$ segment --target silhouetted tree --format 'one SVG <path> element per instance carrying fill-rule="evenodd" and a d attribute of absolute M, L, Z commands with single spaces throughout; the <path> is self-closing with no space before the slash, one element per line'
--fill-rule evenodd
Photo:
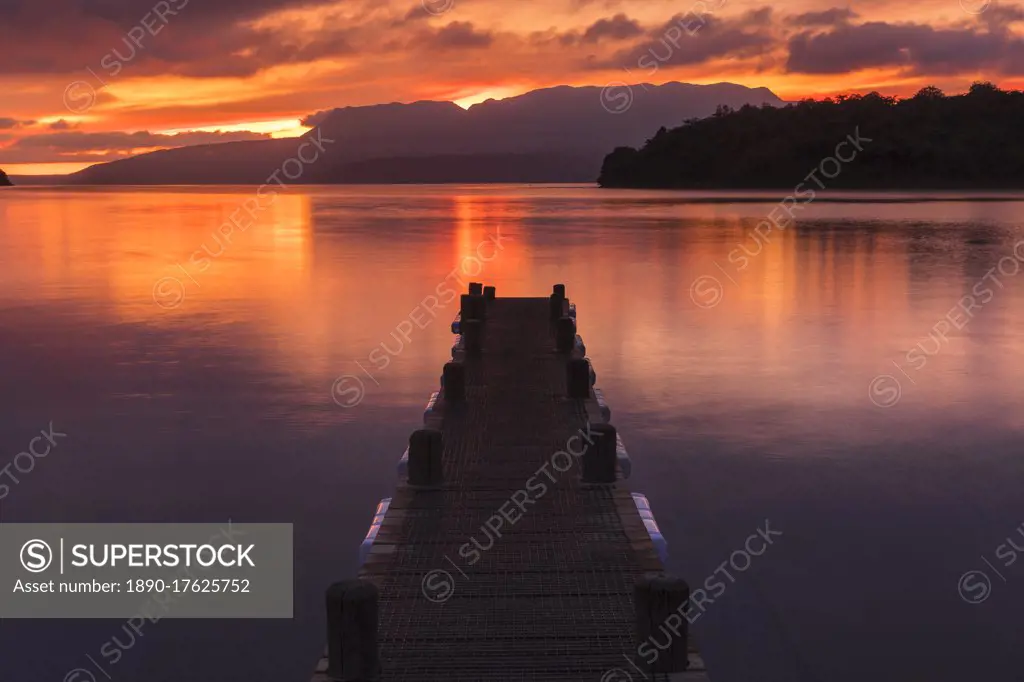
<path fill-rule="evenodd" d="M 992 96 L 1005 93 L 992 83 L 987 81 L 975 81 L 971 86 L 968 94 L 974 96 Z"/>
<path fill-rule="evenodd" d="M 734 111 L 720 107 L 713 116 L 685 121 L 682 126 L 656 134 L 641 149 L 618 148 L 605 158 L 599 182 L 603 186 L 627 187 L 740 188 L 795 187 L 827 157 L 834 155 L 837 144 L 856 131 L 869 140 L 836 177 L 825 180 L 828 188 L 922 188 L 1024 188 L 1024 91 L 1004 91 L 989 82 L 976 82 L 965 95 L 947 96 L 934 86 L 925 87 L 911 98 L 899 99 L 874 92 L 867 95 L 838 95 L 829 100 L 805 100 L 782 107 L 744 106 Z"/>
<path fill-rule="evenodd" d="M 914 95 L 913 99 L 928 100 L 937 100 L 946 97 L 942 90 L 935 86 L 926 86 L 920 90 Z"/>

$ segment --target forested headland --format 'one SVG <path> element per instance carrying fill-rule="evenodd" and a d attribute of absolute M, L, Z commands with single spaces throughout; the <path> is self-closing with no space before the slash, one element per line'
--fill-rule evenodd
<path fill-rule="evenodd" d="M 834 153 L 838 144 L 852 135 L 871 140 L 832 178 L 821 179 L 827 189 L 1024 188 L 1024 91 L 1005 91 L 988 82 L 977 82 L 963 95 L 947 96 L 936 87 L 926 87 L 910 98 L 887 97 L 876 93 L 803 101 L 780 107 L 767 106 L 719 107 L 711 117 L 686 120 L 679 128 L 661 129 L 639 149 L 619 147 L 605 158 L 598 183 L 603 187 L 666 188 L 792 188 Z"/>

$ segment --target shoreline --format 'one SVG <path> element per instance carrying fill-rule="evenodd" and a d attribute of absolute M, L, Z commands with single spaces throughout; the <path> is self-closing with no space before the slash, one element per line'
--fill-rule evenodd
<path fill-rule="evenodd" d="M 595 197 L 609 198 L 614 195 L 655 203 L 695 204 L 747 204 L 776 203 L 793 192 L 793 187 L 744 189 L 726 188 L 603 187 L 595 183 L 407 183 L 374 184 L 337 183 L 333 184 L 305 184 L 292 186 L 294 190 L 360 190 L 405 188 L 418 190 L 463 188 L 485 193 L 489 190 L 576 191 L 596 190 Z M 819 191 L 810 203 L 851 204 L 897 204 L 959 202 L 993 203 L 998 202 L 1024 202 L 1024 189 L 994 188 L 940 188 L 936 189 L 902 188 L 871 189 L 860 188 Z M 6 189 L 10 192 L 100 192 L 139 191 L 216 193 L 228 190 L 250 190 L 257 185 L 235 184 L 114 185 L 62 184 L 16 184 Z"/>

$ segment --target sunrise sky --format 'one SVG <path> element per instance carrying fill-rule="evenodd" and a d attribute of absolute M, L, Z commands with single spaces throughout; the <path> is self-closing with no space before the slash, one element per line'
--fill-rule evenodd
<path fill-rule="evenodd" d="M 952 93 L 963 91 L 976 79 L 992 80 L 1003 88 L 1020 87 L 1024 74 L 1024 5 L 970 0 L 863 0 L 845 5 L 809 0 L 770 5 L 758 0 L 403 0 L 6 0 L 0 4 L 0 42 L 5 48 L 0 70 L 0 167 L 12 174 L 70 172 L 92 164 L 155 149 L 201 143 L 298 135 L 307 116 L 332 107 L 430 99 L 451 100 L 463 105 L 560 84 L 602 86 L 611 82 L 732 82 L 770 89 L 786 100 L 874 90 L 893 95 L 909 95 L 928 83 Z M 681 22 L 693 30 L 672 42 L 664 39 Z"/>

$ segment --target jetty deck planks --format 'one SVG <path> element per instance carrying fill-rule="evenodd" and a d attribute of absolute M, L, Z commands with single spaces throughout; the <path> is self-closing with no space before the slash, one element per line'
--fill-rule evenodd
<path fill-rule="evenodd" d="M 644 575 L 665 570 L 621 475 L 614 485 L 596 486 L 582 483 L 579 455 L 585 446 L 590 423 L 604 423 L 596 401 L 567 398 L 566 354 L 557 354 L 548 298 L 498 298 L 488 301 L 480 354 L 464 356 L 466 400 L 455 405 L 439 400 L 440 414 L 429 421 L 443 432 L 443 483 L 435 490 L 416 489 L 401 481 L 359 577 L 379 588 L 378 638 L 383 682 L 627 682 L 631 680 L 707 680 L 699 653 L 691 652 L 689 671 L 671 674 L 642 672 L 637 648 L 634 583 Z M 314 680 L 327 681 L 327 658 L 320 662 Z"/>

